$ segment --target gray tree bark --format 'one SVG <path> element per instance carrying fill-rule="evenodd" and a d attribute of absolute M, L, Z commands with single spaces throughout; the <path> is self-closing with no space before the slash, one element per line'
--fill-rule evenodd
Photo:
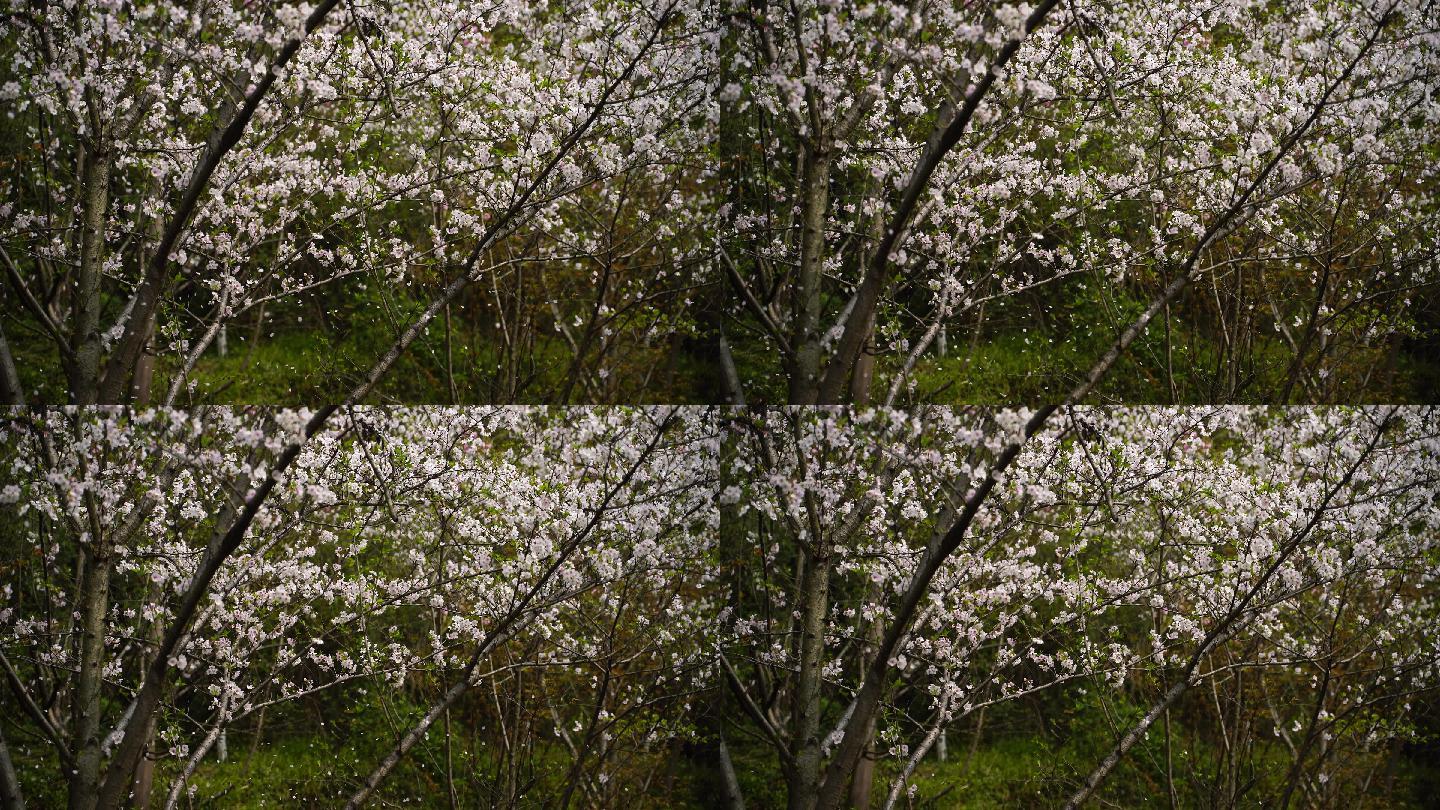
<path fill-rule="evenodd" d="M 99 393 L 101 286 L 105 257 L 105 230 L 108 207 L 108 190 L 111 167 L 108 153 L 99 144 L 101 136 L 97 134 L 82 150 L 80 176 L 81 210 L 81 245 L 79 266 L 72 293 L 72 348 L 74 357 L 69 369 L 71 395 L 74 403 L 81 406 L 95 404 Z"/>
<path fill-rule="evenodd" d="M 24 394 L 12 353 L 8 345 L 2 328 L 0 328 L 0 401 L 7 405 L 23 406 L 25 402 Z"/>
<path fill-rule="evenodd" d="M 829 204 L 829 180 L 830 160 L 822 141 L 805 148 L 801 181 L 802 199 L 800 261 L 795 307 L 796 317 L 791 342 L 795 355 L 789 378 L 789 400 L 791 404 L 807 405 L 815 403 L 818 395 L 821 348 L 820 320 L 821 316 L 821 295 L 826 257 L 825 240 L 825 225 Z"/>
<path fill-rule="evenodd" d="M 80 628 L 79 668 L 71 708 L 72 722 L 71 743 L 75 758 L 75 766 L 69 778 L 69 810 L 90 810 L 96 806 L 100 787 L 101 747 L 101 693 L 105 663 L 105 635 L 109 602 L 111 559 L 103 538 L 92 537 L 83 552 L 82 582 L 79 594 Z"/>
<path fill-rule="evenodd" d="M 4 810 L 24 810 L 25 804 L 22 791 L 8 749 L 3 733 L 0 733 L 0 807 Z"/>
<path fill-rule="evenodd" d="M 863 753 L 853 773 L 850 791 L 849 804 L 855 810 L 869 810 L 878 756 L 874 741 L 876 730 L 876 719 L 872 716 L 865 726 L 864 733 L 866 740 Z M 862 658 L 862 669 L 868 669 L 870 662 L 869 657 L 882 641 L 883 623 L 878 616 L 868 624 L 865 635 L 867 655 Z M 877 600 L 882 596 L 875 588 L 870 598 Z"/>
<path fill-rule="evenodd" d="M 717 752 L 725 794 L 724 806 L 730 810 L 744 810 L 744 803 L 741 789 L 728 748 L 723 735 L 718 738 Z"/>
<path fill-rule="evenodd" d="M 824 638 L 825 622 L 828 609 L 829 561 L 822 556 L 811 556 L 802 575 L 800 593 L 801 629 L 799 670 L 796 681 L 792 714 L 791 750 L 794 768 L 791 774 L 788 795 L 788 810 L 808 810 L 814 805 L 820 782 L 822 759 L 820 731 L 821 691 L 824 660 Z"/>

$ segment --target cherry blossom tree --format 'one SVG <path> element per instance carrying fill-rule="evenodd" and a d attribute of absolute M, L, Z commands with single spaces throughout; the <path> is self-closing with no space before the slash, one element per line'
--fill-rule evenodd
<path fill-rule="evenodd" d="M 207 757 L 224 752 L 228 730 L 318 693 L 373 689 L 414 694 L 422 702 L 344 797 L 356 807 L 389 790 L 386 779 L 436 730 L 452 762 L 451 713 L 494 700 L 500 747 L 490 801 L 517 801 L 534 751 L 564 751 L 554 790 L 576 802 L 615 803 L 640 775 L 625 764 L 692 734 L 727 736 L 752 736 L 772 749 L 796 808 L 901 803 L 924 759 L 956 724 L 1039 693 L 1082 688 L 1127 695 L 1147 707 L 1071 799 L 1081 805 L 1152 729 L 1176 710 L 1203 717 L 1241 753 L 1265 735 L 1289 757 L 1284 773 L 1246 791 L 1329 803 L 1364 793 L 1364 769 L 1409 732 L 1408 703 L 1440 686 L 1431 636 L 1437 615 L 1435 548 L 1440 441 L 1434 409 L 1064 408 L 1035 411 L 931 407 L 910 411 L 797 408 L 729 411 L 723 438 L 706 409 L 341 409 L 308 413 L 265 409 L 12 411 L 4 427 L 6 546 L 3 669 L 26 743 L 42 739 L 75 807 L 117 807 L 131 795 L 176 806 Z M 1204 714 L 1186 697 L 1201 690 L 1235 709 Z M 1238 801 L 1227 770 L 1208 789 Z"/>
<path fill-rule="evenodd" d="M 904 795 L 907 779 L 949 724 L 985 707 L 1072 682 L 1116 689 L 1127 682 L 1160 683 L 1153 705 L 1084 782 L 1071 804 L 1080 805 L 1148 729 L 1196 683 L 1217 683 L 1244 669 L 1293 685 L 1297 668 L 1320 688 L 1319 708 L 1299 722 L 1292 775 L 1277 791 L 1321 790 L 1324 757 L 1310 758 L 1331 716 L 1370 717 L 1370 745 L 1402 733 L 1404 696 L 1436 688 L 1436 656 L 1407 633 L 1435 619 L 1434 517 L 1437 465 L 1436 422 L 1432 410 L 1065 409 L 1056 414 L 931 408 L 913 412 L 790 409 L 734 419 L 742 446 L 722 498 L 741 511 L 739 542 L 754 548 L 760 561 L 743 575 L 747 609 L 732 616 L 726 678 L 750 726 L 774 747 L 788 781 L 790 807 L 869 803 L 875 758 L 899 758 L 898 775 L 884 795 L 890 807 Z M 1345 604 L 1386 605 L 1391 609 L 1336 635 Z M 1335 616 L 1328 635 L 1315 614 Z M 1362 673 L 1349 671 L 1356 660 L 1372 665 Z"/>
<path fill-rule="evenodd" d="M 416 289 L 417 305 L 394 325 L 388 348 L 354 371 L 351 385 L 369 391 L 398 357 L 449 314 L 465 290 L 483 278 L 500 318 L 515 295 L 542 298 L 497 329 L 509 356 L 533 347 L 535 330 L 564 333 L 571 351 L 564 390 L 603 396 L 607 355 L 672 324 L 684 303 L 705 196 L 694 192 L 704 172 L 690 156 L 707 143 L 712 112 L 707 79 L 713 57 L 706 4 L 666 0 L 647 6 L 611 3 L 338 3 L 304 4 L 40 4 L 7 16 L 0 33 L 6 64 L 0 94 L 11 132 L 0 238 L 12 302 L 5 326 L 41 341 L 25 360 L 32 380 L 63 368 L 66 386 L 44 390 L 78 404 L 181 400 L 196 362 L 237 323 L 264 325 L 264 307 L 311 296 L 327 287 Z M 0 344 L 6 400 L 24 399 L 11 340 Z M 158 366 L 168 384 L 162 396 L 149 392 Z M 555 276 L 560 268 L 580 275 L 582 287 Z"/>
<path fill-rule="evenodd" d="M 825 756 L 851 729 L 860 729 L 867 748 L 874 744 L 879 724 L 874 716 L 855 722 L 855 704 L 836 717 L 824 717 L 824 693 L 856 694 L 847 679 L 872 667 L 915 681 L 936 716 L 929 726 L 937 729 L 990 703 L 1039 688 L 1038 681 L 1067 680 L 1124 663 L 1093 664 L 1050 655 L 1050 632 L 1063 633 L 1067 622 L 1104 622 L 1105 601 L 1066 569 L 1067 559 L 1038 551 L 1034 537 L 1015 531 L 1013 508 L 1025 511 L 1031 493 L 1024 490 L 975 516 L 964 542 L 941 554 L 941 544 L 962 518 L 960 509 L 974 476 L 985 476 L 986 456 L 1003 450 L 1010 430 L 1024 425 L 1024 415 L 932 410 L 917 414 L 790 409 L 773 414 L 769 423 L 748 423 L 756 450 L 737 461 L 736 479 L 754 482 L 726 493 L 760 519 L 745 542 L 757 544 L 764 560 L 753 584 L 757 614 L 736 616 L 734 635 L 738 655 L 754 664 L 759 696 L 730 668 L 730 685 L 780 753 L 786 766 L 791 807 L 813 807 L 823 787 Z M 894 607 L 928 557 L 944 556 L 902 637 L 892 639 Z M 874 764 L 855 762 L 850 803 L 868 803 Z M 894 755 L 910 748 L 895 735 L 899 726 L 878 730 Z M 1048 630 L 1038 617 L 1057 613 L 1068 615 Z M 1044 657 L 1044 674 L 1021 670 Z M 775 722 L 787 702 L 789 724 Z"/>
<path fill-rule="evenodd" d="M 599 770 L 615 755 L 611 740 L 631 712 L 670 691 L 694 688 L 687 680 L 706 668 L 710 604 L 704 592 L 704 563 L 716 520 L 712 509 L 714 452 L 705 452 L 703 413 L 671 408 L 660 413 L 654 425 L 608 410 L 572 411 L 556 425 L 569 439 L 554 442 L 554 455 L 530 455 L 526 487 L 544 483 L 532 494 L 489 501 L 491 510 L 502 503 L 519 525 L 539 534 L 512 564 L 499 566 L 488 580 L 465 576 L 461 561 L 448 563 L 443 577 L 476 589 L 442 599 L 448 610 L 474 601 L 482 615 L 456 617 L 436 658 L 450 684 L 441 697 L 378 764 L 347 804 L 360 807 L 399 761 L 458 700 L 489 675 L 485 667 L 496 667 L 495 647 L 517 633 L 538 633 L 546 638 L 545 648 L 524 665 L 593 668 L 598 682 L 591 715 L 572 729 L 557 728 L 575 758 L 566 792 L 571 795 L 594 747 Z M 643 629 L 633 649 L 614 635 L 594 637 L 582 616 L 563 616 L 556 606 L 587 596 L 587 607 L 615 627 L 628 611 L 637 613 Z M 472 564 L 483 570 L 494 568 L 492 547 L 502 547 L 525 535 L 508 526 L 482 527 L 467 503 L 466 527 L 456 526 L 457 538 L 498 534 L 494 541 L 478 543 L 481 559 Z M 627 674 L 633 665 L 656 680 Z M 452 554 L 457 544 L 441 542 L 441 553 Z M 556 471 L 574 481 L 556 493 L 554 485 L 566 481 Z M 673 429 L 676 419 L 690 422 Z"/>
<path fill-rule="evenodd" d="M 617 756 L 683 733 L 684 701 L 706 679 L 710 607 L 704 566 L 714 525 L 710 418 L 700 410 L 546 412 L 511 409 L 346 410 L 315 430 L 316 415 L 268 409 L 128 412 L 88 409 L 15 414 L 8 420 L 5 462 L 15 481 L 4 493 L 22 528 L 8 537 L 25 562 L 7 577 L 5 665 L 9 691 L 54 750 L 73 807 L 119 807 L 133 791 L 146 803 L 155 758 L 178 758 L 165 805 L 174 806 L 202 758 L 222 740 L 227 727 L 264 708 L 353 682 L 395 685 L 417 676 L 453 681 L 442 703 L 396 745 L 352 801 L 361 803 L 431 724 L 473 686 L 508 684 L 517 672 L 600 673 L 565 789 L 602 795 Z M 569 706 L 545 719 L 544 734 L 571 735 L 578 709 Z"/>
<path fill-rule="evenodd" d="M 1197 310 L 1225 351 L 1220 372 L 1202 399 L 1227 401 L 1239 397 L 1261 341 L 1279 341 L 1289 365 L 1276 373 L 1279 391 L 1248 396 L 1318 399 L 1338 391 L 1326 378 L 1339 345 L 1369 352 L 1406 328 L 1394 321 L 1416 288 L 1434 282 L 1434 140 L 1435 10 L 1426 3 L 1078 3 L 821 3 L 730 2 L 720 95 L 735 145 L 722 258 L 733 291 L 732 328 L 762 345 L 738 382 L 798 404 L 903 400 L 915 367 L 965 329 L 980 329 L 985 306 L 1052 288 L 1067 297 L 1096 294 L 1115 303 L 1100 336 L 1125 350 L 1156 317 L 1164 317 L 1169 398 L 1177 397 L 1170 311 L 1193 286 Z M 1122 293 L 1141 302 L 1114 312 Z"/>
<path fill-rule="evenodd" d="M 183 805 L 237 736 L 323 700 L 382 705 L 387 726 L 324 798 L 346 808 L 413 799 L 406 769 L 424 770 L 442 802 L 517 807 L 542 789 L 556 805 L 628 804 L 680 760 L 704 756 L 731 809 L 748 799 L 731 748 L 774 762 L 791 810 L 905 805 L 946 736 L 1039 699 L 1087 696 L 1109 722 L 1097 752 L 1046 787 L 1068 809 L 1110 797 L 1136 760 L 1151 759 L 1174 807 L 1187 789 L 1219 806 L 1359 803 L 1415 730 L 1413 704 L 1440 694 L 1440 414 L 1432 407 L 1237 407 L 1236 402 L 1368 402 L 1388 394 L 1401 338 L 1422 332 L 1437 278 L 1440 6 L 1419 0 L 1068 1 L 703 0 L 317 0 L 313 3 L 31 2 L 0 17 L 0 267 L 0 401 L 0 806 L 23 808 L 27 791 L 79 810 Z M 330 358 L 324 405 L 220 407 L 204 364 L 315 310 L 362 327 L 361 356 Z M 1044 405 L 940 406 L 998 328 L 1044 337 L 1073 361 Z M 680 346 L 718 349 L 697 397 L 723 393 L 735 408 L 661 406 Z M 1219 403 L 1165 408 L 1088 406 L 1138 385 L 1147 401 Z M 456 407 L 461 401 L 631 404 L 590 408 Z M 1220 746 L 1212 768 L 1174 757 L 1175 743 Z M 414 393 L 452 407 L 381 407 Z"/>
<path fill-rule="evenodd" d="M 1246 664 L 1258 670 L 1315 669 L 1320 703 L 1302 744 L 1307 750 L 1316 734 L 1313 724 L 1328 701 L 1363 701 L 1437 686 L 1440 661 L 1433 652 L 1390 634 L 1434 616 L 1434 578 L 1437 433 L 1432 410 L 1384 411 L 1319 410 L 1288 419 L 1266 419 L 1242 412 L 1233 428 L 1251 444 L 1231 450 L 1219 472 L 1227 477 L 1228 489 L 1196 490 L 1191 482 L 1168 487 L 1201 507 L 1194 517 L 1170 519 L 1160 540 L 1167 557 L 1154 569 L 1157 583 L 1165 583 L 1151 601 L 1171 613 L 1166 626 L 1155 630 L 1162 640 L 1185 639 L 1184 647 L 1158 659 L 1175 673 L 1168 688 L 1089 776 L 1067 805 L 1080 806 L 1149 727 L 1193 685 L 1228 670 L 1215 656 L 1222 646 L 1247 650 Z M 1359 626 L 1359 638 L 1386 638 L 1382 650 L 1347 649 L 1334 635 L 1346 603 L 1353 599 L 1393 610 Z M 1336 657 L 1361 654 L 1382 673 L 1379 686 L 1367 696 L 1362 675 L 1352 687 L 1349 673 L 1335 674 Z M 1287 804 L 1306 768 L 1308 752 L 1297 748 L 1281 801 Z M 1316 612 L 1334 615 L 1328 634 L 1309 620 Z"/>

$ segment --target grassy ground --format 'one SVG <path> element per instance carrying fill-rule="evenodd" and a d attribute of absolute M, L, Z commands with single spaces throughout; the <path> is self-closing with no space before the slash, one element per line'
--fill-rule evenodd
<path fill-rule="evenodd" d="M 420 707 L 357 698 L 349 704 L 333 703 L 329 714 L 295 710 L 270 718 L 261 744 L 243 727 L 230 734 L 228 759 L 221 763 L 212 752 L 197 770 L 181 808 L 327 808 L 339 806 L 396 739 L 398 727 Z M 914 797 L 902 797 L 897 807 L 972 810 L 1057 807 L 1114 740 L 1093 703 L 1055 719 L 1064 725 L 1059 735 L 1012 729 L 986 734 L 974 748 L 968 728 L 952 729 L 947 760 L 941 763 L 932 751 L 913 776 Z M 721 788 L 711 752 L 697 745 L 657 749 L 648 786 L 625 800 L 622 809 L 715 807 Z M 393 772 L 371 806 L 449 808 L 442 732 L 437 727 Z M 1373 808 L 1432 808 L 1440 789 L 1439 747 L 1433 742 L 1413 745 L 1379 776 L 1365 803 Z M 1111 776 L 1096 807 L 1170 807 L 1165 785 L 1163 736 L 1156 727 Z M 770 748 L 736 733 L 729 738 L 732 755 L 748 808 L 762 810 L 785 807 L 785 784 Z M 457 722 L 451 751 L 458 803 L 462 807 L 492 806 L 488 793 L 493 782 L 493 751 Z M 1179 808 L 1211 807 L 1207 793 L 1187 775 L 1208 773 L 1217 752 L 1187 733 L 1176 721 L 1173 757 Z M 557 793 L 570 758 L 556 746 L 542 745 L 529 755 L 523 806 L 542 806 Z M 21 757 L 21 777 L 32 807 L 63 806 L 65 790 L 54 761 L 43 761 L 44 745 Z M 1257 757 L 1257 798 L 1271 794 L 1289 759 L 1278 746 L 1262 747 Z M 877 776 L 871 807 L 880 807 L 900 764 L 886 757 Z M 156 782 L 157 807 L 180 765 L 175 759 L 162 760 Z M 1130 709 L 1111 705 L 1123 716 Z"/>
<path fill-rule="evenodd" d="M 1070 391 L 1145 304 L 1140 298 L 1090 285 L 1057 292 L 1039 303 L 1026 300 L 993 305 L 982 323 L 971 320 L 953 325 L 944 357 L 933 348 L 920 359 L 913 375 L 914 393 L 899 400 L 962 404 L 1035 404 L 1055 401 Z M 312 404 L 343 399 L 419 310 L 420 302 L 387 295 L 382 301 L 336 293 L 322 302 L 271 308 L 259 333 L 247 322 L 229 329 L 227 355 L 209 348 L 193 373 L 193 393 L 179 397 L 179 403 Z M 1236 375 L 1220 372 L 1223 348 L 1213 341 L 1205 324 L 1186 324 L 1178 316 L 1171 320 L 1168 340 L 1164 320 L 1156 320 L 1109 373 L 1090 401 L 1142 404 L 1270 401 L 1287 376 L 1290 352 L 1277 335 L 1259 334 Z M 499 378 L 500 353 L 491 324 L 471 309 L 454 315 L 451 354 L 459 403 L 556 401 L 570 366 L 572 352 L 559 335 L 542 328 L 520 353 L 514 380 Z M 604 358 L 608 378 L 601 402 L 712 403 L 724 397 L 712 339 L 703 335 L 655 338 L 649 346 L 631 346 Z M 1440 305 L 1436 304 L 1393 351 L 1380 347 L 1327 359 L 1331 400 L 1351 402 L 1429 402 L 1440 396 Z M 439 319 L 403 354 L 370 401 L 427 404 L 450 402 L 443 323 Z M 751 403 L 785 403 L 787 386 L 774 348 L 754 335 L 732 327 L 728 339 Z M 55 348 L 40 334 L 20 329 L 8 334 L 25 387 L 51 403 L 66 400 L 66 383 Z M 152 389 L 160 399 L 176 368 L 161 363 Z M 888 380 L 901 361 L 896 355 L 881 355 L 878 380 Z M 577 386 L 570 401 L 591 401 L 593 393 Z M 877 383 L 871 399 L 882 400 L 885 393 Z"/>

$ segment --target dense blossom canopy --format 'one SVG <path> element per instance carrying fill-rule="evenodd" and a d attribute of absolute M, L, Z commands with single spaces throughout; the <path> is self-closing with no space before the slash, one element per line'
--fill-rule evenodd
<path fill-rule="evenodd" d="M 737 457 L 721 499 L 747 530 L 741 545 L 766 555 L 748 568 L 746 608 L 727 614 L 729 655 L 754 664 L 757 690 L 775 683 L 816 691 L 814 711 L 830 724 L 808 743 L 826 753 L 849 734 L 877 644 L 888 657 L 880 753 L 910 761 L 888 793 L 894 804 L 910 772 L 948 726 L 978 710 L 1075 680 L 1118 687 L 1191 673 L 1180 683 L 1220 682 L 1236 667 L 1294 676 L 1298 687 L 1323 688 L 1328 732 L 1364 751 L 1402 730 L 1405 696 L 1440 686 L 1440 660 L 1425 628 L 1439 618 L 1440 434 L 1430 409 L 1279 411 L 1238 409 L 1075 409 L 1053 420 L 998 474 L 997 459 L 1024 434 L 1031 412 L 928 408 L 913 412 L 789 409 L 733 426 L 750 451 Z M 1292 734 L 1309 707 L 1301 700 L 1273 718 L 1276 734 Z M 988 479 L 994 491 L 970 517 L 965 508 Z M 1331 800 L 1362 787 L 1335 780 L 1326 789 Z M 770 573 L 785 568 L 803 572 L 799 586 Z M 867 636 L 877 628 L 900 628 L 895 639 Z M 819 709 L 822 693 L 839 702 L 829 713 Z"/>
<path fill-rule="evenodd" d="M 0 810 L 64 803 L 72 810 L 235 804 L 624 807 L 633 804 L 864 810 L 946 799 L 1075 809 L 1087 803 L 1340 808 L 1421 800 L 1440 719 L 1440 413 L 1424 404 L 1440 392 L 1440 5 L 1430 0 L 326 0 L 9 0 L 0 21 L 0 707 Z M 976 759 L 989 746 L 1032 775 L 1000 786 Z"/>

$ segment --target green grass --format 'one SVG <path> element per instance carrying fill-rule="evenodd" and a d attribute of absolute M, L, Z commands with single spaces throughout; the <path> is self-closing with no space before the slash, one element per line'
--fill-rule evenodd
<path fill-rule="evenodd" d="M 323 333 L 293 332 L 262 340 L 253 345 L 232 345 L 227 355 L 222 357 L 212 350 L 199 363 L 191 377 L 195 385 L 193 399 L 203 402 L 216 401 L 242 404 L 257 403 L 331 402 L 347 385 L 357 381 L 356 372 L 360 359 L 357 348 Z"/>
<path fill-rule="evenodd" d="M 361 764 L 353 749 L 336 749 L 321 737 L 297 737 L 271 742 L 257 749 L 252 756 L 248 751 L 234 752 L 223 764 L 210 757 L 197 771 L 191 782 L 197 804 L 242 808 L 263 808 L 334 805 L 359 784 L 354 776 Z M 172 771 L 165 776 L 173 778 Z"/>
<path fill-rule="evenodd" d="M 933 758 L 922 764 L 913 780 L 917 797 L 932 800 L 939 806 L 971 808 L 975 810 L 998 810 L 1015 807 L 1034 799 L 1055 763 L 1052 752 L 1037 737 L 1003 738 L 977 748 L 972 757 L 968 750 L 950 750 L 948 760 L 942 764 Z"/>
<path fill-rule="evenodd" d="M 309 404 L 339 401 L 364 379 L 374 362 L 389 348 L 395 336 L 377 328 L 340 335 L 317 330 L 296 330 L 262 338 L 253 348 L 233 338 L 227 355 L 222 357 L 212 348 L 200 361 L 191 376 L 196 402 Z M 707 371 L 704 358 L 684 350 L 668 356 L 659 344 L 650 352 L 607 358 L 606 364 L 622 393 L 620 400 L 628 402 L 701 402 Z M 431 333 L 417 340 L 388 373 L 369 400 L 413 404 L 449 404 L 442 328 L 436 324 Z M 457 333 L 452 348 L 458 402 L 464 404 L 505 399 L 495 374 L 501 356 L 498 347 L 476 336 Z M 526 349 L 527 355 L 519 374 L 519 402 L 549 402 L 559 397 L 573 356 L 568 346 L 557 336 L 542 336 Z M 587 400 L 587 389 L 577 384 L 571 393 L 571 400 Z M 637 390 L 644 384 L 645 397 L 622 395 L 628 385 Z M 169 380 L 156 380 L 156 392 L 162 391 Z"/>
<path fill-rule="evenodd" d="M 1064 690 L 1031 705 L 1014 704 L 991 709 L 978 745 L 973 746 L 973 717 L 950 728 L 947 761 L 941 762 L 933 748 L 912 775 L 913 798 L 902 797 L 896 807 L 966 810 L 999 810 L 1011 808 L 1052 808 L 1060 806 L 1110 750 L 1122 729 L 1132 727 L 1147 707 L 1116 693 L 1105 693 L 1103 706 L 1097 691 Z M 1344 788 L 1342 803 L 1356 801 L 1369 764 L 1379 765 L 1382 775 L 1373 778 L 1365 795 L 1366 806 L 1378 808 L 1428 808 L 1440 782 L 1431 744 L 1394 758 L 1391 777 L 1384 777 L 1386 751 L 1377 751 L 1369 762 L 1348 762 L 1349 772 L 1334 771 Z M 1125 756 L 1087 807 L 1169 807 L 1164 724 L 1158 723 Z M 1218 741 L 1210 738 L 1207 726 L 1190 728 L 1178 706 L 1171 719 L 1170 758 L 1178 806 L 1184 808 L 1211 807 L 1217 800 L 1210 793 L 1225 753 Z M 748 807 L 763 810 L 785 807 L 785 782 L 770 746 L 738 734 L 731 739 L 732 756 Z M 1235 772 L 1249 788 L 1241 797 L 1240 806 L 1255 806 L 1280 796 L 1292 760 L 1280 741 L 1258 732 Z M 888 755 L 880 760 L 871 796 L 871 807 L 881 807 L 904 762 Z"/>
<path fill-rule="evenodd" d="M 192 806 L 254 809 L 284 807 L 339 807 L 359 787 L 363 780 L 428 707 L 392 694 L 382 700 L 375 691 L 347 690 L 344 695 L 331 695 L 321 704 L 291 706 L 271 714 L 261 744 L 255 746 L 253 718 L 230 734 L 228 759 L 221 763 L 212 750 L 192 777 Z M 641 762 L 618 755 L 606 765 L 614 786 L 633 795 L 632 809 L 656 807 L 705 807 L 705 775 L 702 765 L 661 744 Z M 452 714 L 451 767 L 459 807 L 493 806 L 502 768 L 500 744 L 483 727 L 487 720 L 473 714 L 484 704 L 477 699 L 475 706 L 462 701 Z M 385 779 L 369 806 L 449 808 L 444 727 L 438 722 Z M 518 754 L 516 775 L 523 807 L 539 806 L 561 794 L 573 759 L 543 723 L 535 727 L 533 744 Z M 182 766 L 176 760 L 165 760 L 155 781 L 161 798 Z M 648 791 L 641 795 L 639 785 L 653 768 Z M 578 796 L 573 806 L 585 804 Z"/>

